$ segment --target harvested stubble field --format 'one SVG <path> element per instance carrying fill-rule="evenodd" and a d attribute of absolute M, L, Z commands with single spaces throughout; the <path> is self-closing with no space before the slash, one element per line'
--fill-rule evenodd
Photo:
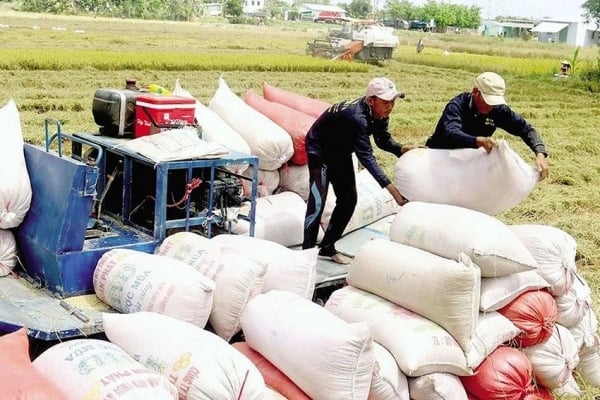
<path fill-rule="evenodd" d="M 486 38 L 467 34 L 428 34 L 397 31 L 401 42 L 392 59 L 378 66 L 316 59 L 305 55 L 306 42 L 325 37 L 328 26 L 309 23 L 284 23 L 265 26 L 231 25 L 222 20 L 202 20 L 191 23 L 154 22 L 80 17 L 62 17 L 26 14 L 3 10 L 0 16 L 0 77 L 2 84 L 0 105 L 13 98 L 19 106 L 25 140 L 38 143 L 43 141 L 44 118 L 60 119 L 64 132 L 97 131 L 91 111 L 93 92 L 98 88 L 123 87 L 125 78 L 134 77 L 142 87 L 153 82 L 171 89 L 176 79 L 200 101 L 207 104 L 217 88 L 217 78 L 222 75 L 233 91 L 241 95 L 249 89 L 261 93 L 262 82 L 330 102 L 361 96 L 367 81 L 374 76 L 389 76 L 407 94 L 406 99 L 398 102 L 392 116 L 391 129 L 400 142 L 423 144 L 432 130 L 447 100 L 459 92 L 470 89 L 476 75 L 486 70 L 497 71 L 506 78 L 508 102 L 538 129 L 550 153 L 551 176 L 539 184 L 524 203 L 497 217 L 504 222 L 546 224 L 560 228 L 572 235 L 578 243 L 577 266 L 592 289 L 595 311 L 600 311 L 600 151 L 598 128 L 600 124 L 600 83 L 578 80 L 577 72 L 597 63 L 597 49 L 581 49 L 574 76 L 568 79 L 554 79 L 560 60 L 572 57 L 575 49 L 564 45 L 521 41 L 517 39 Z M 519 139 L 498 131 L 495 137 L 504 139 L 526 160 L 533 163 L 533 155 Z M 381 153 L 381 159 L 390 173 L 394 163 L 393 156 Z M 582 383 L 585 393 L 583 399 L 593 399 L 600 389 L 587 387 Z M 419 55 L 414 50 L 420 37 L 425 39 L 425 51 Z"/>

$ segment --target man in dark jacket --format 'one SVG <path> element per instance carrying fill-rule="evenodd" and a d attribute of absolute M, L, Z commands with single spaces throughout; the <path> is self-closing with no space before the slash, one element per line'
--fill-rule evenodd
<path fill-rule="evenodd" d="M 404 94 L 397 91 L 393 82 L 387 78 L 379 77 L 371 80 L 367 86 L 365 96 L 352 100 L 348 100 L 332 105 L 317 119 L 307 133 L 306 140 L 309 174 L 309 187 L 310 191 L 304 225 L 304 249 L 316 247 L 321 217 L 325 206 L 329 182 L 331 183 L 336 197 L 336 203 L 323 239 L 320 244 L 319 256 L 327 257 L 340 264 L 348 264 L 350 259 L 336 250 L 335 243 L 342 235 L 354 211 L 357 201 L 357 193 L 352 153 L 355 153 L 359 161 L 383 188 L 387 189 L 400 206 L 407 202 L 383 171 L 377 162 L 370 141 L 372 135 L 377 147 L 399 156 L 416 146 L 402 145 L 393 139 L 388 129 L 389 117 L 397 98 L 405 98 Z"/>
<path fill-rule="evenodd" d="M 477 77 L 471 92 L 464 92 L 455 97 L 448 102 L 437 124 L 434 134 L 427 139 L 426 146 L 432 148 L 450 149 L 465 148 L 477 148 L 482 147 L 489 153 L 496 144 L 495 140 L 491 137 L 497 128 L 501 128 L 511 134 L 520 137 L 536 155 L 536 163 L 541 179 L 547 178 L 549 171 L 549 166 L 546 159 L 547 153 L 544 144 L 536 130 L 520 115 L 512 110 L 506 103 L 504 96 L 505 92 L 505 82 L 498 74 L 491 72 L 484 72 Z"/>

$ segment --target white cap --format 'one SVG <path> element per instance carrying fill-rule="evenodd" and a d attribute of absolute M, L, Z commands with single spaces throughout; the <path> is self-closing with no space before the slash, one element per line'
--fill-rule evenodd
<path fill-rule="evenodd" d="M 368 97 L 376 96 L 377 97 L 387 101 L 393 100 L 396 98 L 404 98 L 405 94 L 397 91 L 395 86 L 393 82 L 389 79 L 384 77 L 378 77 L 373 79 L 369 82 L 367 86 L 365 95 Z"/>
<path fill-rule="evenodd" d="M 505 91 L 505 80 L 499 75 L 492 72 L 484 72 L 477 77 L 475 81 L 475 86 L 481 94 L 486 104 L 492 106 L 506 104 L 504 97 Z"/>

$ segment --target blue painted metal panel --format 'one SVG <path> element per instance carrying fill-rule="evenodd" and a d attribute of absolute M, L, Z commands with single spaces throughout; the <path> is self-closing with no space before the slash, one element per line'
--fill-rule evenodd
<path fill-rule="evenodd" d="M 32 186 L 32 198 L 30 209 L 23 222 L 16 231 L 17 241 L 27 274 L 41 286 L 60 296 L 66 297 L 93 292 L 92 276 L 97 262 L 104 252 L 116 248 L 126 248 L 152 253 L 157 243 L 152 236 L 104 217 L 100 222 L 107 230 L 102 236 L 92 239 L 86 239 L 86 233 L 96 193 L 95 187 L 98 176 L 98 168 L 70 159 L 31 145 L 25 145 L 25 156 Z"/>
<path fill-rule="evenodd" d="M 93 204 L 98 173 L 98 169 L 67 158 L 61 158 L 36 146 L 24 144 L 25 158 L 33 192 L 30 208 L 23 222 L 17 231 L 17 237 L 25 236 L 33 238 L 44 247 L 54 252 L 73 251 L 82 249 L 88 221 Z"/>

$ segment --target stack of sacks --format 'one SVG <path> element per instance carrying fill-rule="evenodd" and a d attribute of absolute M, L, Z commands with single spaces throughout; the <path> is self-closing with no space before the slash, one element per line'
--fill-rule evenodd
<path fill-rule="evenodd" d="M 169 257 L 132 250 L 124 249 L 113 249 L 103 254 L 99 260 L 94 271 L 93 280 L 94 291 L 100 300 L 122 313 L 132 313 L 142 311 L 156 312 L 180 319 L 198 326 L 204 328 L 210 316 L 213 304 L 214 281 L 183 262 Z"/>
<path fill-rule="evenodd" d="M 287 132 L 268 118 L 244 102 L 241 98 L 231 91 L 225 80 L 221 76 L 216 92 L 209 102 L 209 108 L 215 112 L 246 140 L 249 146 L 251 154 L 257 156 L 259 169 L 270 170 L 276 170 L 291 158 L 294 152 L 292 140 Z"/>
<path fill-rule="evenodd" d="M 150 365 L 146 366 L 142 365 L 130 354 L 117 345 L 104 340 L 92 339 L 77 339 L 56 344 L 46 350 L 33 361 L 35 368 L 61 390 L 67 400 L 78 400 L 91 398 L 102 399 L 142 399 L 153 400 L 178 399 L 178 390 L 168 376 L 162 375 Z M 131 336 L 131 340 L 139 340 L 137 336 Z"/>
<path fill-rule="evenodd" d="M 317 118 L 283 104 L 265 99 L 252 90 L 248 90 L 244 96 L 244 100 L 247 104 L 258 112 L 264 115 L 287 132 L 292 140 L 294 152 L 288 163 L 285 164 L 277 170 L 273 171 L 258 170 L 259 182 L 259 196 L 267 196 L 273 194 L 280 188 L 285 191 L 288 190 L 281 183 L 280 170 L 284 169 L 289 170 L 302 172 L 306 171 L 306 184 L 308 184 L 307 154 L 305 147 L 305 139 L 308 131 Z"/>
<path fill-rule="evenodd" d="M 32 364 L 29 352 L 29 340 L 26 328 L 22 328 L 17 331 L 0 336 L 0 375 L 2 378 L 2 383 L 0 386 L 0 399 L 9 399 L 46 400 L 66 400 L 70 398 L 60 390 L 60 385 L 55 385 L 50 379 L 46 378 L 43 372 L 39 372 Z"/>
<path fill-rule="evenodd" d="M 305 145 L 306 134 L 317 118 L 279 103 L 267 100 L 250 89 L 244 94 L 244 101 L 257 111 L 266 116 L 286 131 L 290 136 L 293 142 L 294 153 L 289 161 L 294 164 L 299 165 L 306 165 L 308 161 Z"/>
<path fill-rule="evenodd" d="M 158 255 L 178 260 L 192 267 L 215 282 L 213 297 L 212 309 L 209 318 L 209 324 L 216 334 L 225 340 L 229 341 L 240 331 L 240 319 L 249 300 L 253 297 L 262 292 L 268 265 L 264 259 L 258 259 L 232 246 L 218 245 L 207 238 L 191 232 L 179 232 L 166 238 L 156 251 Z"/>
<path fill-rule="evenodd" d="M 524 224 L 510 226 L 535 258 L 539 266 L 539 272 L 551 285 L 548 289 L 556 303 L 556 326 L 547 342 L 526 350 L 527 355 L 531 357 L 535 372 L 552 387 L 557 395 L 565 393 L 577 395 L 579 388 L 569 372 L 574 369 L 586 384 L 600 388 L 600 356 L 597 318 L 593 308 L 590 288 L 582 277 L 578 274 L 575 262 L 577 244 L 573 237 L 560 229 L 546 225 Z M 573 354 L 573 339 L 578 354 Z M 560 333 L 560 338 L 556 337 Z"/>
<path fill-rule="evenodd" d="M 544 274 L 540 269 L 537 258 L 532 255 L 538 246 L 537 254 L 543 254 L 540 263 L 551 258 L 551 250 L 557 243 L 548 244 L 541 250 L 543 239 L 547 242 L 551 232 L 545 231 L 537 234 L 537 241 L 531 227 L 513 228 L 503 224 L 493 217 L 477 211 L 450 205 L 415 202 L 410 202 L 397 213 L 390 229 L 390 240 L 417 247 L 444 257 L 453 258 L 462 251 L 468 254 L 481 270 L 481 285 L 479 310 L 484 313 L 498 312 L 518 328 L 519 334 L 510 341 L 512 345 L 521 348 L 531 360 L 533 374 L 539 385 L 550 389 L 556 394 L 576 394 L 580 392 L 571 374 L 579 360 L 571 350 L 569 334 L 560 334 L 564 329 L 558 321 L 557 302 L 549 292 L 553 287 L 564 288 L 564 282 L 573 279 L 556 279 L 560 275 L 566 277 L 564 266 L 560 272 L 550 270 Z M 587 306 L 575 307 L 564 313 L 563 322 L 572 324 L 581 320 Z M 535 353 L 554 354 L 554 363 L 546 357 L 542 363 L 535 359 Z M 587 299 L 576 304 L 589 302 L 589 291 L 581 290 L 576 299 Z M 565 256 L 574 256 L 574 251 L 571 247 L 561 255 L 559 263 L 569 265 L 563 261 Z M 548 276 L 553 285 L 543 277 Z M 563 351 L 553 351 L 562 347 Z M 520 229 L 521 235 L 515 234 Z"/>
<path fill-rule="evenodd" d="M 161 314 L 148 312 L 140 312 L 131 314 L 103 314 L 103 323 L 108 340 L 120 347 L 143 366 L 157 371 L 175 385 L 180 400 L 260 400 L 264 398 L 266 390 L 264 381 L 260 373 L 250 360 L 217 335 L 199 327 Z"/>
<path fill-rule="evenodd" d="M 196 99 L 195 118 L 199 123 L 202 130 L 202 139 L 206 141 L 220 144 L 231 150 L 246 154 L 250 154 L 251 150 L 248 144 L 242 136 L 236 131 L 215 112 L 197 100 Z M 182 88 L 179 79 L 177 79 L 173 92 L 173 95 L 189 98 L 194 98 L 188 91 Z M 248 168 L 248 164 L 242 164 L 240 165 L 228 165 L 225 168 L 234 173 L 240 174 Z"/>
<path fill-rule="evenodd" d="M 489 154 L 483 149 L 459 149 L 449 150 L 422 148 L 413 150 L 400 157 L 394 166 L 394 184 L 408 200 L 453 205 L 478 211 L 491 215 L 496 215 L 521 203 L 532 191 L 539 179 L 539 172 L 527 163 L 509 147 L 506 141 L 500 139 Z"/>
<path fill-rule="evenodd" d="M 241 322 L 246 342 L 249 347 L 260 354 L 286 376 L 306 394 L 311 398 L 324 400 L 345 399 L 366 400 L 369 395 L 373 374 L 375 355 L 371 330 L 366 323 L 347 323 L 322 307 L 296 294 L 286 291 L 272 290 L 255 297 L 249 302 Z"/>
<path fill-rule="evenodd" d="M 314 117 L 317 118 L 332 104 L 326 102 L 281 89 L 268 84 L 267 82 L 263 82 L 262 85 L 263 97 L 267 100 L 285 105 L 291 108 Z"/>
<path fill-rule="evenodd" d="M 14 235 L 10 229 L 19 226 L 23 221 L 30 207 L 32 192 L 29 176 L 26 166 L 23 148 L 24 143 L 19 113 L 15 101 L 11 99 L 4 107 L 0 108 L 0 125 L 3 131 L 2 140 L 2 145 L 0 149 L 0 188 L 0 277 L 10 274 L 17 264 L 17 250 Z"/>
<path fill-rule="evenodd" d="M 364 245 L 355 259 L 348 276 L 348 284 L 372 293 L 417 314 L 447 333 L 460 346 L 464 360 L 464 368 L 477 369 L 485 359 L 504 343 L 514 339 L 520 332 L 512 322 L 501 314 L 493 311 L 480 312 L 481 298 L 484 293 L 480 286 L 487 277 L 501 277 L 533 270 L 537 267 L 533 258 L 507 227 L 494 218 L 479 212 L 448 205 L 411 202 L 400 209 L 394 217 L 390 230 L 390 249 L 372 248 L 373 242 Z M 439 378 L 438 373 L 448 373 L 465 377 L 468 373 L 439 369 L 409 372 L 409 376 L 429 382 Z M 459 381 L 445 379 L 453 384 L 446 395 L 456 399 L 450 392 L 461 392 Z M 468 280 L 456 274 L 463 269 L 466 274 L 471 269 L 478 272 Z M 362 270 L 362 275 L 353 277 L 357 266 Z M 419 355 L 426 354 L 423 350 L 413 350 Z M 441 268 L 436 272 L 430 270 L 437 265 Z M 548 286 L 539 276 L 540 285 Z M 423 386 L 423 382 L 415 381 L 410 382 Z M 442 355 L 438 350 L 433 359 Z M 363 258 L 360 253 L 369 250 Z M 459 309 L 467 304 L 469 309 Z M 385 323 L 378 321 L 373 326 Z M 470 260 L 478 260 L 474 265 Z M 382 263 L 390 268 L 382 268 Z M 380 339 L 375 332 L 375 340 Z M 335 291 L 330 300 L 336 297 Z M 431 293 L 436 294 L 432 301 Z"/>
<path fill-rule="evenodd" d="M 464 376 L 498 345 L 518 333 L 515 328 L 499 315 L 494 314 L 479 318 L 479 296 L 480 270 L 463 254 L 457 262 L 413 247 L 381 239 L 376 239 L 368 242 L 359 249 L 347 277 L 348 286 L 334 292 L 325 306 L 346 320 L 361 320 L 369 322 L 374 331 L 374 340 L 388 349 L 395 357 L 403 372 L 409 376 L 417 376 L 437 372 L 446 372 Z M 431 334 L 445 339 L 433 339 L 440 347 L 431 350 L 426 344 L 431 342 L 424 333 L 425 325 Z M 399 333 L 405 336 L 402 340 L 396 340 Z M 388 318 L 392 312 L 398 316 L 393 319 Z"/>

